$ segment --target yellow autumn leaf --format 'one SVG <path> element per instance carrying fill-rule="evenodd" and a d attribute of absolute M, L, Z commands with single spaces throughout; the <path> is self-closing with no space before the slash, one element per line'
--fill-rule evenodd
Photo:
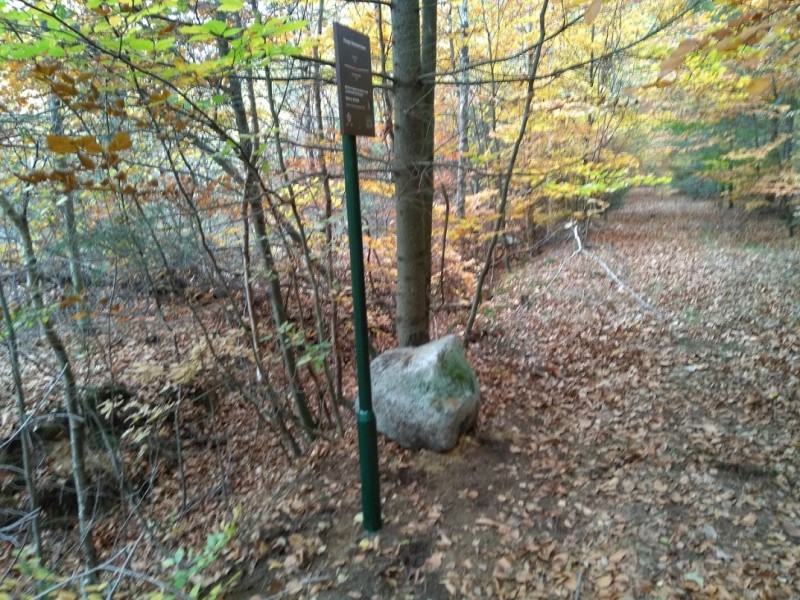
<path fill-rule="evenodd" d="M 584 19 L 587 25 L 590 25 L 595 20 L 599 13 L 601 9 L 603 0 L 592 0 L 584 15 Z"/>
<path fill-rule="evenodd" d="M 82 167 L 88 170 L 94 169 L 96 165 L 89 157 L 83 154 L 78 153 L 78 158 L 80 162 Z"/>
<path fill-rule="evenodd" d="M 749 94 L 755 96 L 761 95 L 771 87 L 772 82 L 770 77 L 762 77 L 752 80 L 744 90 Z"/>
<path fill-rule="evenodd" d="M 765 35 L 768 24 L 763 22 L 745 28 L 739 35 L 740 39 L 747 44 L 752 45 L 758 42 Z"/>
<path fill-rule="evenodd" d="M 734 50 L 738 48 L 742 43 L 740 39 L 736 36 L 729 36 L 719 41 L 716 47 L 719 51 L 725 52 Z"/>
<path fill-rule="evenodd" d="M 662 62 L 659 77 L 662 77 L 682 65 L 687 55 L 700 47 L 700 42 L 694 38 L 689 38 L 682 41 L 674 51 Z"/>
<path fill-rule="evenodd" d="M 156 104 L 164 102 L 170 97 L 170 92 L 166 90 L 160 92 L 151 94 L 148 97 L 148 104 Z"/>
<path fill-rule="evenodd" d="M 66 154 L 78 152 L 78 146 L 74 140 L 67 136 L 48 134 L 46 138 L 48 147 L 51 151 L 61 154 Z"/>
<path fill-rule="evenodd" d="M 81 137 L 76 140 L 76 144 L 82 149 L 86 152 L 90 154 L 102 154 L 104 150 L 95 137 L 87 135 Z"/>
<path fill-rule="evenodd" d="M 129 149 L 132 145 L 130 137 L 127 132 L 121 131 L 113 138 L 109 144 L 108 148 L 109 152 L 118 152 L 124 150 Z"/>
<path fill-rule="evenodd" d="M 49 177 L 48 172 L 41 170 L 37 170 L 26 173 L 15 174 L 22 181 L 36 185 L 37 184 L 48 179 Z"/>

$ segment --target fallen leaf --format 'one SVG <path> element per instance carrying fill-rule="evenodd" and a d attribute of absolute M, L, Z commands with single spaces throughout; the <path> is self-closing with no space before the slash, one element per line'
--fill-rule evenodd
<path fill-rule="evenodd" d="M 612 492 L 616 490 L 619 483 L 619 478 L 615 476 L 600 486 L 600 490 L 607 492 Z"/>
<path fill-rule="evenodd" d="M 610 587 L 613 582 L 613 576 L 609 574 L 603 576 L 596 581 L 596 586 L 600 589 L 604 589 Z"/>
<path fill-rule="evenodd" d="M 705 581 L 703 577 L 696 571 L 692 571 L 683 575 L 684 583 L 689 582 L 695 583 L 700 589 L 704 587 Z"/>
<path fill-rule="evenodd" d="M 428 572 L 432 572 L 437 570 L 441 568 L 443 557 L 444 556 L 442 552 L 436 552 L 426 559 L 422 569 Z"/>
<path fill-rule="evenodd" d="M 493 574 L 493 578 L 500 579 L 508 579 L 510 575 L 513 568 L 511 561 L 505 557 L 501 557 L 497 562 L 494 569 Z"/>
<path fill-rule="evenodd" d="M 790 536 L 796 538 L 800 538 L 800 527 L 799 527 L 790 521 L 786 520 L 782 520 L 782 525 L 785 532 Z"/>
<path fill-rule="evenodd" d="M 519 571 L 516 573 L 514 578 L 517 583 L 528 583 L 533 580 L 533 574 L 527 570 Z"/>
<path fill-rule="evenodd" d="M 291 580 L 286 586 L 285 593 L 291 595 L 296 595 L 300 593 L 303 588 L 303 584 L 298 580 Z"/>

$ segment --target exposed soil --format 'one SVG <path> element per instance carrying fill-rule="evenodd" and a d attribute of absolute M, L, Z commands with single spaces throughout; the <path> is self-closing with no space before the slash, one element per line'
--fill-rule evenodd
<path fill-rule="evenodd" d="M 629 195 L 623 208 L 591 228 L 588 251 L 604 261 L 631 289 L 617 287 L 596 261 L 575 251 L 574 239 L 506 276 L 485 308 L 480 339 L 468 349 L 481 381 L 482 403 L 479 428 L 447 455 L 406 451 L 387 441 L 379 442 L 385 522 L 378 536 L 365 536 L 357 518 L 360 508 L 356 443 L 352 430 L 343 441 L 319 442 L 310 456 L 284 477 L 283 487 L 261 506 L 245 503 L 245 513 L 270 512 L 281 526 L 251 532 L 249 550 L 260 546 L 264 556 L 236 583 L 232 598 L 800 598 L 800 291 L 800 246 L 774 218 L 728 210 L 709 203 L 642 190 Z M 629 292 L 633 290 L 657 310 L 645 310 Z"/>

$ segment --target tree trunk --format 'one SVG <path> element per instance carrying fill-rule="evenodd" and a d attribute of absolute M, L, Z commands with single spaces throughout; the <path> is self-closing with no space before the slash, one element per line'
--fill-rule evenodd
<path fill-rule="evenodd" d="M 65 407 L 68 417 L 71 459 L 76 497 L 80 542 L 84 556 L 84 562 L 87 572 L 91 572 L 96 563 L 91 524 L 87 501 L 87 478 L 85 470 L 85 441 L 84 418 L 81 413 L 76 382 L 67 351 L 55 328 L 44 301 L 38 264 L 28 222 L 24 212 L 17 212 L 6 198 L 1 197 L 0 206 L 13 223 L 19 234 L 22 242 L 27 282 L 33 306 L 37 313 L 47 341 L 56 358 L 56 363 L 64 379 L 64 397 Z M 83 578 L 85 582 L 92 582 L 95 578 L 90 574 Z"/>
<path fill-rule="evenodd" d="M 301 248 L 312 289 L 313 304 L 317 334 L 317 342 L 320 346 L 326 342 L 326 337 L 324 321 L 318 283 L 314 271 L 314 260 L 311 255 L 305 230 L 301 216 L 297 208 L 297 200 L 284 157 L 280 118 L 274 97 L 273 84 L 270 69 L 265 67 L 268 104 L 272 120 L 275 148 L 283 184 L 288 193 L 289 201 L 301 242 Z M 338 406 L 336 389 L 327 360 L 322 360 L 322 368 L 331 401 L 337 432 L 342 434 L 344 430 Z"/>
<path fill-rule="evenodd" d="M 284 309 L 280 284 L 266 229 L 266 223 L 259 185 L 249 170 L 244 188 L 251 210 L 257 246 L 264 263 L 264 268 L 268 281 L 268 293 L 272 316 L 291 389 L 299 422 L 303 426 L 307 439 L 313 439 L 315 425 L 309 409 L 306 395 L 298 379 L 295 355 L 284 330 L 287 321 Z"/>
<path fill-rule="evenodd" d="M 394 132 L 395 136 L 394 163 L 397 239 L 397 313 L 396 320 L 398 344 L 402 346 L 420 345 L 429 341 L 430 285 L 431 276 L 433 177 L 432 167 L 434 123 L 434 79 L 436 48 L 436 4 L 431 0 L 423 0 L 423 20 L 424 34 L 420 36 L 420 10 L 417 2 L 396 2 L 392 4 L 392 19 L 395 38 L 394 55 L 395 99 Z M 423 82 L 422 74 L 428 75 Z"/>
<path fill-rule="evenodd" d="M 315 424 L 310 412 L 306 395 L 298 376 L 296 358 L 285 331 L 287 322 L 279 279 L 267 232 L 266 221 L 260 181 L 257 176 L 257 166 L 253 164 L 254 148 L 251 138 L 251 127 L 248 121 L 240 77 L 231 77 L 228 89 L 228 94 L 240 137 L 241 161 L 246 173 L 244 188 L 244 193 L 246 200 L 250 206 L 257 247 L 264 263 L 264 268 L 268 283 L 268 293 L 273 321 L 275 328 L 299 422 L 309 440 L 314 439 Z M 225 55 L 228 51 L 227 42 L 219 40 L 220 54 Z"/>
<path fill-rule="evenodd" d="M 9 363 L 12 373 L 17 401 L 17 410 L 20 427 L 19 433 L 21 442 L 23 474 L 29 497 L 29 505 L 32 513 L 31 528 L 36 554 L 40 560 L 44 560 L 40 526 L 39 509 L 32 453 L 32 444 L 28 422 L 28 413 L 25 400 L 19 362 L 17 340 L 12 317 L 1 281 L 0 281 L 0 306 L 5 324 L 9 359 Z"/>
<path fill-rule="evenodd" d="M 467 323 L 465 327 L 464 344 L 469 343 L 473 326 L 477 315 L 477 311 L 482 300 L 482 289 L 493 262 L 494 251 L 501 232 L 503 228 L 509 192 L 514 170 L 521 145 L 525 137 L 531 112 L 531 106 L 535 90 L 534 86 L 546 33 L 546 25 L 545 18 L 550 0 L 544 0 L 539 16 L 539 38 L 532 56 L 528 63 L 526 94 L 520 125 L 511 153 L 510 158 L 501 182 L 498 210 L 499 216 L 495 224 L 483 267 L 479 275 Z"/>
<path fill-rule="evenodd" d="M 333 403 L 337 405 L 342 400 L 343 392 L 343 379 L 341 359 L 338 346 L 338 336 L 339 326 L 338 307 L 336 299 L 336 286 L 334 281 L 333 230 L 332 222 L 333 206 L 333 197 L 326 157 L 324 148 L 320 147 L 316 153 L 317 161 L 321 175 L 325 207 L 325 231 L 326 249 L 327 281 L 329 287 L 331 346 L 331 353 L 334 371 L 334 388 Z M 320 74 L 320 64 L 314 63 L 314 72 L 313 96 L 314 102 L 314 125 L 316 138 L 319 142 L 325 138 L 322 103 L 322 84 Z M 321 36 L 323 29 L 324 0 L 319 0 L 318 10 L 317 35 Z M 316 45 L 313 50 L 313 58 L 319 58 L 319 50 Z M 340 421 L 338 406 L 334 407 L 337 423 Z M 377 9 L 379 16 L 382 8 L 378 6 Z"/>
<path fill-rule="evenodd" d="M 466 173 L 468 146 L 468 110 L 469 102 L 468 69 L 469 63 L 468 26 L 468 0 L 462 0 L 459 12 L 462 44 L 459 57 L 459 66 L 461 70 L 460 83 L 458 88 L 459 106 L 457 128 L 458 132 L 458 160 L 456 190 L 456 213 L 458 218 L 464 218 L 466 213 L 465 201 L 467 186 Z"/>
<path fill-rule="evenodd" d="M 85 289 L 85 280 L 82 269 L 80 248 L 77 239 L 77 229 L 74 204 L 75 192 L 68 192 L 65 196 L 62 207 L 66 228 L 66 242 L 65 247 L 69 263 L 70 277 L 72 288 L 71 294 L 79 297 L 80 315 L 77 321 L 80 331 L 84 333 L 88 332 L 91 322 L 84 297 Z M 60 101 L 51 93 L 49 103 L 49 108 L 51 112 L 51 122 L 53 134 L 64 135 L 64 125 L 61 110 Z M 60 169 L 67 169 L 66 161 L 62 158 L 56 161 Z"/>

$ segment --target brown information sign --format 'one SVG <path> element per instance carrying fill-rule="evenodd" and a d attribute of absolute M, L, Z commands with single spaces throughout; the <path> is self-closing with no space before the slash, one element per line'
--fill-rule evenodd
<path fill-rule="evenodd" d="M 334 23 L 334 33 L 336 68 L 340 114 L 341 132 L 346 135 L 363 136 L 375 136 L 373 92 L 371 69 L 370 42 L 367 36 L 338 23 Z"/>

